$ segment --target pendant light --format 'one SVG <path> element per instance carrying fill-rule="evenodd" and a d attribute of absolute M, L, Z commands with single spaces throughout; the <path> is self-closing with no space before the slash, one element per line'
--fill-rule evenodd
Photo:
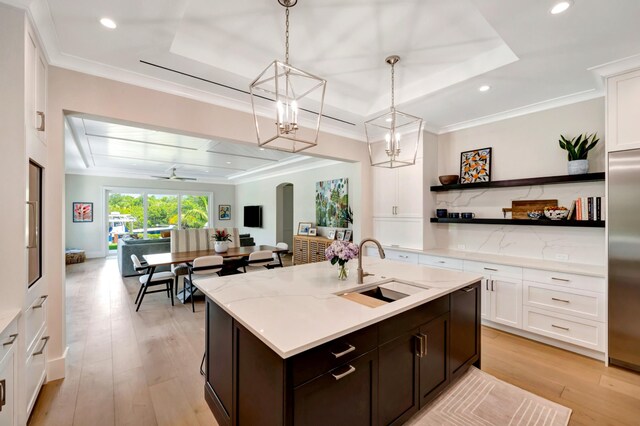
<path fill-rule="evenodd" d="M 395 66 L 400 60 L 400 56 L 394 55 L 386 58 L 386 62 L 391 66 L 391 106 L 389 112 L 365 122 L 365 129 L 371 165 L 379 167 L 394 168 L 414 165 L 416 160 L 421 136 L 422 136 L 423 119 L 395 110 Z"/>
<path fill-rule="evenodd" d="M 290 8 L 296 5 L 298 0 L 278 0 L 279 4 L 285 8 L 285 61 L 274 60 L 250 85 L 250 92 L 258 145 L 261 147 L 290 152 L 298 152 L 316 146 L 318 139 L 320 123 L 324 101 L 326 80 L 294 67 L 289 62 L 289 14 Z M 260 127 L 260 119 L 256 109 L 259 100 L 267 99 L 273 101 L 273 115 L 276 125 Z M 299 125 L 300 110 L 315 113 L 303 108 L 311 108 L 318 109 L 317 117 L 314 128 L 304 128 Z"/>

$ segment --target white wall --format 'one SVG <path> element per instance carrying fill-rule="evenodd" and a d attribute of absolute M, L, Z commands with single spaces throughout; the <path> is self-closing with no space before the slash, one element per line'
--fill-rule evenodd
<path fill-rule="evenodd" d="M 358 241 L 362 234 L 362 185 L 360 177 L 360 163 L 344 163 L 292 173 L 257 181 L 240 184 L 236 186 L 237 225 L 242 233 L 250 233 L 257 245 L 264 244 L 272 245 L 276 243 L 277 227 L 276 213 L 277 193 L 277 186 L 283 183 L 293 183 L 294 217 L 294 235 L 297 231 L 297 223 L 302 222 L 311 222 L 315 225 L 315 196 L 316 182 L 341 178 L 349 178 L 349 203 L 354 213 L 354 241 Z M 263 228 L 243 228 L 243 207 L 247 205 L 261 205 L 263 209 Z M 329 228 L 319 228 L 319 235 L 325 235 Z"/>
<path fill-rule="evenodd" d="M 78 175 L 66 174 L 65 215 L 65 244 L 67 248 L 84 249 L 88 257 L 99 257 L 105 255 L 105 231 L 106 227 L 104 193 L 105 187 L 169 190 L 176 191 L 197 191 L 213 193 L 213 206 L 214 224 L 218 227 L 234 227 L 237 212 L 235 208 L 235 187 L 231 185 L 226 185 L 191 182 L 170 182 L 164 181 Z M 72 223 L 72 202 L 94 202 L 94 221 L 89 223 Z M 218 204 L 226 204 L 231 205 L 231 221 L 218 221 Z"/>
<path fill-rule="evenodd" d="M 438 136 L 438 175 L 459 174 L 460 152 L 477 148 L 492 147 L 492 180 L 498 180 L 567 174 L 567 154 L 558 147 L 559 135 L 574 136 L 580 133 L 598 132 L 601 139 L 600 145 L 589 153 L 590 171 L 605 171 L 604 140 L 605 114 L 603 98 L 591 100 Z M 569 228 L 457 224 L 453 225 L 438 224 L 436 233 L 439 247 L 471 251 L 604 265 L 605 261 L 605 230 L 601 228 Z M 511 207 L 511 200 L 557 199 L 560 205 L 570 207 L 571 200 L 581 196 L 604 196 L 605 186 L 603 182 L 591 183 L 480 190 L 455 191 L 440 193 L 436 196 L 436 207 L 459 212 L 475 212 L 478 217 L 502 218 L 502 207 Z M 435 211 L 431 210 L 424 213 L 429 216 L 435 216 Z"/>

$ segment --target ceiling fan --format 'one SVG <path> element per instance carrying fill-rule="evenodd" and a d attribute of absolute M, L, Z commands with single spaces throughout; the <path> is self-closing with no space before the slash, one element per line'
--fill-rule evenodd
<path fill-rule="evenodd" d="M 176 169 L 174 166 L 171 170 L 171 172 L 170 176 L 150 176 L 157 179 L 173 180 L 182 181 L 194 181 L 198 180 L 196 178 L 182 177 L 176 175 Z"/>

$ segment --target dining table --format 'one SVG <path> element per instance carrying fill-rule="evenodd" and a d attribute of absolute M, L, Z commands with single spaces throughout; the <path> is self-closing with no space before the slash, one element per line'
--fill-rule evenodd
<path fill-rule="evenodd" d="M 281 255 L 289 250 L 267 245 L 259 245 L 255 246 L 235 247 L 228 248 L 226 252 L 217 252 L 213 249 L 181 252 L 170 252 L 142 255 L 148 268 L 148 281 L 149 283 L 157 267 L 162 266 L 175 265 L 184 263 L 189 264 L 199 257 L 216 255 L 223 257 L 224 263 L 219 275 L 229 275 L 241 273 L 238 268 L 242 266 L 242 260 L 248 258 L 252 253 L 260 251 L 270 251 L 277 255 L 280 265 L 282 265 Z M 183 304 L 192 296 L 188 288 L 184 285 L 182 290 L 176 295 Z"/>

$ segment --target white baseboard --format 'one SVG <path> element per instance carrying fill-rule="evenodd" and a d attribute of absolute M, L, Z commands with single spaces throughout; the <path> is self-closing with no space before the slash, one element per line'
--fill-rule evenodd
<path fill-rule="evenodd" d="M 93 258 L 103 258 L 105 257 L 105 253 L 104 252 L 96 251 L 86 251 L 85 254 L 86 258 L 92 259 Z"/>
<path fill-rule="evenodd" d="M 69 349 L 68 345 L 64 351 L 63 355 L 59 358 L 47 360 L 46 373 L 46 381 L 48 382 L 64 378 L 66 371 L 66 357 Z"/>
<path fill-rule="evenodd" d="M 575 345 L 532 333 L 527 331 L 514 328 L 486 320 L 482 320 L 482 325 L 532 340 L 562 349 L 572 352 L 595 359 L 599 361 L 606 362 L 605 353 L 596 351 L 587 348 L 583 348 Z"/>

